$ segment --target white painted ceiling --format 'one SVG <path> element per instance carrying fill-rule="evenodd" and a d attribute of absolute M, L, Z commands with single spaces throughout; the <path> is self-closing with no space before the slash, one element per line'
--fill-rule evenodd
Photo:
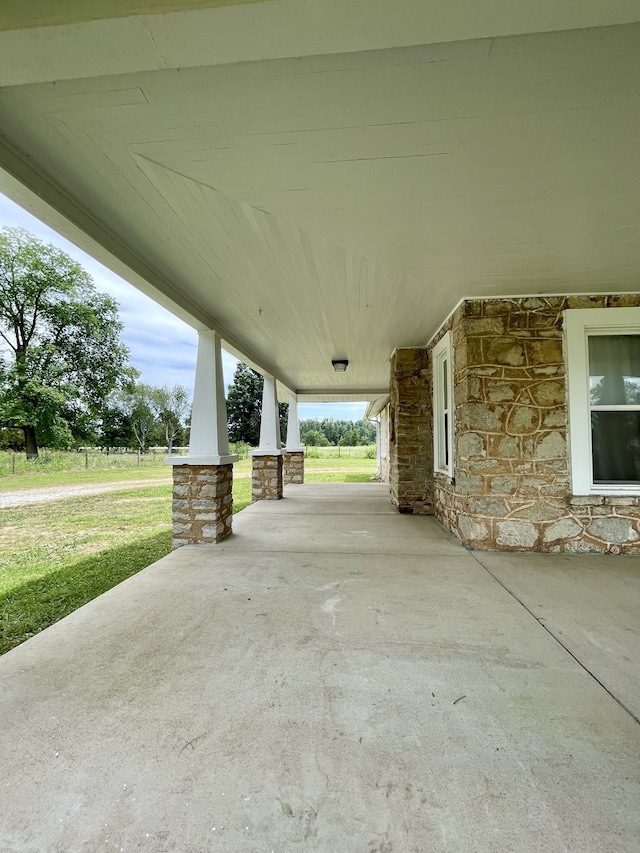
<path fill-rule="evenodd" d="M 640 290 L 640 25 L 628 25 L 472 39 L 226 63 L 170 67 L 114 73 L 115 68 L 65 60 L 63 80 L 32 59 L 24 65 L 25 85 L 15 85 L 17 61 L 10 62 L 0 94 L 1 162 L 6 171 L 0 186 L 133 281 L 198 327 L 218 327 L 231 350 L 275 374 L 284 386 L 315 399 L 338 395 L 373 397 L 388 387 L 388 357 L 395 347 L 425 344 L 460 298 L 473 296 Z M 207 10 L 209 24 L 222 14 L 262 15 L 287 3 L 277 1 Z M 4 33 L 3 37 L 41 40 L 43 31 L 70 40 L 72 25 Z M 331 358 L 349 358 L 348 373 L 339 376 L 331 370 Z"/>

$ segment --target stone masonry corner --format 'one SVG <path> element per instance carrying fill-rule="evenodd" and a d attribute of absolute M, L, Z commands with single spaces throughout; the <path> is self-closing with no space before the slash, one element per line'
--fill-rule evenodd
<path fill-rule="evenodd" d="M 391 499 L 399 513 L 433 514 L 433 459 L 431 381 L 427 348 L 422 347 L 395 349 L 391 359 L 389 422 L 389 478 Z"/>

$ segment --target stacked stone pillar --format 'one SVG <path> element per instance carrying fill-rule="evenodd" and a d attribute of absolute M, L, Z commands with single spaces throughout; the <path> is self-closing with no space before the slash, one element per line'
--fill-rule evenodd
<path fill-rule="evenodd" d="M 232 493 L 233 477 L 233 465 L 173 465 L 173 548 L 188 544 L 209 544 L 219 542 L 231 533 L 233 501 Z"/>
<path fill-rule="evenodd" d="M 284 454 L 284 484 L 304 484 L 304 450 L 291 451 L 287 449 Z"/>
<path fill-rule="evenodd" d="M 220 542 L 231 534 L 233 501 L 232 495 L 233 465 L 239 456 L 230 454 L 227 431 L 227 420 L 222 373 L 220 338 L 214 331 L 205 331 L 199 333 L 189 453 L 187 457 L 170 457 L 165 461 L 173 466 L 173 547 L 196 544 L 210 544 Z"/>
<path fill-rule="evenodd" d="M 254 452 L 252 464 L 252 502 L 260 500 L 280 500 L 283 496 L 283 454 L 258 454 Z"/>
<path fill-rule="evenodd" d="M 264 373 L 260 438 L 260 447 L 252 452 L 252 503 L 261 500 L 280 500 L 283 496 L 283 451 L 281 450 L 279 412 L 275 379 L 272 375 Z"/>

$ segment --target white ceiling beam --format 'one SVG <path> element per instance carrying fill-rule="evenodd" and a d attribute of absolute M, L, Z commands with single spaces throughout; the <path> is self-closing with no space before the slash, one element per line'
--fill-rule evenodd
<path fill-rule="evenodd" d="M 103 0 L 37 0 L 31 0 L 27 3 L 22 0 L 3 0 L 0 9 L 0 30 L 24 29 L 31 27 L 57 26 L 106 19 L 122 18 L 133 16 L 163 14 L 173 12 L 257 2 L 263 2 L 267 0 L 111 0 L 107 3 Z"/>
<path fill-rule="evenodd" d="M 242 62 L 363 51 L 397 47 L 626 24 L 640 20 L 640 4 L 635 0 L 535 0 L 429 0 L 274 0 L 153 15 L 141 15 L 55 26 L 0 31 L 0 87 L 23 84 L 157 70 L 218 65 Z"/>

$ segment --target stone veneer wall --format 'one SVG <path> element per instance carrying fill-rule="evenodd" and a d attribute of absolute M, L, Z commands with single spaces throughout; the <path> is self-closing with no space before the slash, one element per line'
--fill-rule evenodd
<path fill-rule="evenodd" d="M 433 457 L 431 385 L 427 349 L 420 347 L 396 349 L 391 358 L 389 421 L 389 481 L 392 502 L 400 513 L 433 514 L 432 490 L 433 486 Z"/>
<path fill-rule="evenodd" d="M 252 459 L 252 502 L 260 500 L 277 500 L 283 498 L 283 455 L 255 455 Z"/>
<path fill-rule="evenodd" d="M 231 533 L 233 501 L 232 493 L 233 473 L 233 464 L 215 466 L 195 465 L 173 465 L 173 499 L 172 506 L 173 536 L 172 545 L 174 549 L 187 544 L 208 544 L 220 541 Z"/>
<path fill-rule="evenodd" d="M 291 484 L 304 484 L 304 451 L 285 451 L 284 455 L 283 472 L 283 479 L 284 485 Z"/>
<path fill-rule="evenodd" d="M 454 341 L 455 425 L 454 482 L 436 473 L 434 480 L 435 513 L 438 519 L 466 544 L 479 549 L 526 550 L 560 552 L 640 553 L 640 499 L 636 497 L 571 496 L 567 440 L 567 409 L 562 319 L 563 309 L 639 306 L 640 296 L 627 294 L 615 296 L 546 297 L 497 300 L 470 300 L 461 306 L 433 340 L 432 347 L 450 327 Z"/>

